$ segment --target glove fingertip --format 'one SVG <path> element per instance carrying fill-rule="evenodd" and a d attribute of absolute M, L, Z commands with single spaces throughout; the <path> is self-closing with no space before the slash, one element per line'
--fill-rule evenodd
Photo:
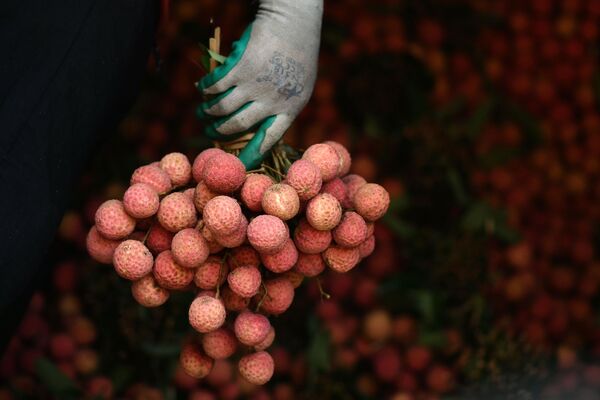
<path fill-rule="evenodd" d="M 254 136 L 242 150 L 240 153 L 239 158 L 246 167 L 247 170 L 253 169 L 259 166 L 267 152 L 261 153 L 260 149 L 266 135 L 266 131 L 271 127 L 278 116 L 271 116 L 266 118 Z"/>

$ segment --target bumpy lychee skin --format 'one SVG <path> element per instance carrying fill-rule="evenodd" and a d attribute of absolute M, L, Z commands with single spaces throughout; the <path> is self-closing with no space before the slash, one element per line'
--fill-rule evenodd
<path fill-rule="evenodd" d="M 337 142 L 333 141 L 326 141 L 323 143 L 328 144 L 334 148 L 338 154 L 340 161 L 340 166 L 338 172 L 339 177 L 346 175 L 349 171 L 351 167 L 351 156 L 348 150 L 341 144 Z"/>
<path fill-rule="evenodd" d="M 363 258 L 367 257 L 372 254 L 375 248 L 376 240 L 374 235 L 371 235 L 361 243 L 358 247 L 360 257 Z"/>
<path fill-rule="evenodd" d="M 243 214 L 241 217 L 241 221 L 237 229 L 232 234 L 226 235 L 214 235 L 215 240 L 221 245 L 226 248 L 235 248 L 240 246 L 246 241 L 247 235 L 248 220 Z"/>
<path fill-rule="evenodd" d="M 150 217 L 158 211 L 159 205 L 159 196 L 155 189 L 150 185 L 143 183 L 138 183 L 129 187 L 125 193 L 123 199 L 123 204 L 126 211 L 129 215 L 135 218 L 141 219 Z"/>
<path fill-rule="evenodd" d="M 272 378 L 274 370 L 274 362 L 272 357 L 265 351 L 261 351 L 259 352 L 247 355 L 241 358 L 238 364 L 238 368 L 241 375 L 249 382 L 256 385 L 263 385 L 269 381 Z"/>
<path fill-rule="evenodd" d="M 253 347 L 257 351 L 261 351 L 265 350 L 273 344 L 276 334 L 275 335 L 275 330 L 271 325 L 269 332 L 263 341 Z"/>
<path fill-rule="evenodd" d="M 190 181 L 192 174 L 192 167 L 187 157 L 181 153 L 175 152 L 165 155 L 160 162 L 160 168 L 167 173 L 171 181 L 172 185 L 176 187 L 185 185 Z"/>
<path fill-rule="evenodd" d="M 313 277 L 317 276 L 322 273 L 326 266 L 321 254 L 311 254 L 299 253 L 298 260 L 294 269 L 306 277 Z"/>
<path fill-rule="evenodd" d="M 133 240 L 124 240 L 116 249 L 113 256 L 113 262 L 115 269 L 119 276 L 129 280 L 136 280 L 141 278 L 151 272 L 154 260 L 150 251 L 144 244 L 139 241 Z"/>
<path fill-rule="evenodd" d="M 339 245 L 343 247 L 355 247 L 361 244 L 367 237 L 367 225 L 363 218 L 355 212 L 348 211 L 343 214 L 342 219 L 338 225 L 333 231 L 333 240 Z"/>
<path fill-rule="evenodd" d="M 295 189 L 298 194 L 300 200 L 306 201 L 317 195 L 321 189 L 322 183 L 321 171 L 315 164 L 308 160 L 304 159 L 301 159 L 294 162 L 289 168 L 286 175 L 286 182 Z"/>
<path fill-rule="evenodd" d="M 86 242 L 87 251 L 93 259 L 101 263 L 106 264 L 112 263 L 113 254 L 115 250 L 120 243 L 120 241 L 107 239 L 100 234 L 95 226 L 93 226 L 87 235 Z"/>
<path fill-rule="evenodd" d="M 271 254 L 262 254 L 261 257 L 264 266 L 271 271 L 277 273 L 282 273 L 291 269 L 296 263 L 298 259 L 298 252 L 292 239 L 287 239 L 287 240 L 282 249 L 275 253 Z"/>
<path fill-rule="evenodd" d="M 192 173 L 193 177 L 196 182 L 200 182 L 202 180 L 202 176 L 205 164 L 207 160 L 214 156 L 218 154 L 222 154 L 226 153 L 222 150 L 217 148 L 210 148 L 205 150 L 198 154 L 194 161 L 192 168 Z"/>
<path fill-rule="evenodd" d="M 200 226 L 201 233 L 207 242 L 207 243 L 209 247 L 209 252 L 210 254 L 214 254 L 218 253 L 224 249 L 224 247 L 216 241 L 215 236 L 210 230 L 204 223 L 203 220 Z"/>
<path fill-rule="evenodd" d="M 172 189 L 171 181 L 168 174 L 164 171 L 156 164 L 150 164 L 137 168 L 132 175 L 130 181 L 130 185 L 133 185 L 137 183 L 146 183 L 153 187 L 159 194 L 164 194 Z"/>
<path fill-rule="evenodd" d="M 239 247 L 238 247 L 231 250 L 230 255 L 228 262 L 231 270 L 241 266 L 253 266 L 258 268 L 261 262 L 259 253 L 255 249 L 248 245 L 244 245 Z"/>
<path fill-rule="evenodd" d="M 202 181 L 198 183 L 194 192 L 194 196 L 193 201 L 196 208 L 200 213 L 203 213 L 206 203 L 218 195 L 218 193 L 212 191 L 206 186 L 205 182 Z"/>
<path fill-rule="evenodd" d="M 280 275 L 284 278 L 291 282 L 294 289 L 297 289 L 301 285 L 304 280 L 305 276 L 298 272 L 294 269 L 291 269 Z"/>
<path fill-rule="evenodd" d="M 322 143 L 311 145 L 304 153 L 302 159 L 309 160 L 319 168 L 323 182 L 326 182 L 338 176 L 338 174 L 342 160 L 334 148 L 328 144 Z"/>
<path fill-rule="evenodd" d="M 195 188 L 189 188 L 183 191 L 183 192 L 190 200 L 194 201 L 195 193 Z"/>
<path fill-rule="evenodd" d="M 267 336 L 271 327 L 268 319 L 264 315 L 250 312 L 251 311 L 244 311 L 237 316 L 234 323 L 234 331 L 237 338 L 241 343 L 249 346 L 253 346 L 262 342 Z"/>
<path fill-rule="evenodd" d="M 171 244 L 171 251 L 176 262 L 180 265 L 187 268 L 196 268 L 202 264 L 207 258 L 209 254 L 209 248 L 206 241 L 200 232 L 192 228 L 187 228 L 176 233 Z"/>
<path fill-rule="evenodd" d="M 193 227 L 197 221 L 196 210 L 192 201 L 185 195 L 179 192 L 175 192 L 170 194 L 163 198 L 160 204 L 157 216 L 160 223 L 166 230 L 173 232 L 177 232 L 183 229 Z"/>
<path fill-rule="evenodd" d="M 287 310 L 292 303 L 294 296 L 294 289 L 292 283 L 287 279 L 282 277 L 266 281 L 265 283 L 266 293 L 266 297 L 263 289 L 254 297 L 259 303 L 262 299 L 261 310 L 271 314 L 277 315 L 282 313 Z"/>
<path fill-rule="evenodd" d="M 323 253 L 323 257 L 327 265 L 334 271 L 342 273 L 348 272 L 356 266 L 360 260 L 360 253 L 358 248 L 347 248 L 339 246 L 331 246 Z"/>
<path fill-rule="evenodd" d="M 226 153 L 217 154 L 207 160 L 203 168 L 202 179 L 212 191 L 225 194 L 232 193 L 240 188 L 244 182 L 246 175 L 245 167 L 241 161 L 234 155 Z"/>
<path fill-rule="evenodd" d="M 215 330 L 221 327 L 225 321 L 226 315 L 226 310 L 222 301 L 213 297 L 207 295 L 203 295 L 194 299 L 189 309 L 189 321 L 191 326 L 197 331 L 201 333 L 207 333 Z"/>
<path fill-rule="evenodd" d="M 258 212 L 262 211 L 262 202 L 263 196 L 266 190 L 275 183 L 272 178 L 267 175 L 254 173 L 248 175 L 241 189 L 240 196 L 243 203 L 248 209 L 254 212 Z"/>
<path fill-rule="evenodd" d="M 240 311 L 248 307 L 248 305 L 251 299 L 240 296 L 234 292 L 227 286 L 223 288 L 221 293 L 223 302 L 224 302 L 225 306 L 228 311 Z"/>
<path fill-rule="evenodd" d="M 365 220 L 374 221 L 384 216 L 387 211 L 390 203 L 390 197 L 388 192 L 380 185 L 372 183 L 368 183 L 359 188 L 355 194 L 352 200 L 357 213 L 361 215 Z"/>
<path fill-rule="evenodd" d="M 250 222 L 247 231 L 247 236 L 250 243 L 259 253 L 272 254 L 282 249 L 286 242 L 289 235 L 287 227 L 283 221 L 275 216 L 267 215 L 259 215 Z"/>
<path fill-rule="evenodd" d="M 342 204 L 344 208 L 349 209 L 354 207 L 353 203 L 353 199 L 357 191 L 363 186 L 368 183 L 362 176 L 354 174 L 350 174 L 342 178 L 342 181 L 346 184 L 347 192 L 347 196 L 346 200 L 344 204 Z"/>
<path fill-rule="evenodd" d="M 174 233 L 170 232 L 165 229 L 159 224 L 155 223 L 151 227 L 146 240 L 146 244 L 148 248 L 156 254 L 157 254 L 170 249 Z"/>
<path fill-rule="evenodd" d="M 168 300 L 170 293 L 169 291 L 159 286 L 152 274 L 149 274 L 134 282 L 131 287 L 132 295 L 139 304 L 145 307 L 157 307 L 163 304 Z"/>
<path fill-rule="evenodd" d="M 253 296 L 257 293 L 261 283 L 261 275 L 259 269 L 253 266 L 241 266 L 229 272 L 227 279 L 229 287 L 231 290 L 240 296 L 245 298 L 249 298 Z"/>
<path fill-rule="evenodd" d="M 228 266 L 219 257 L 213 256 L 209 256 L 204 263 L 199 266 L 195 273 L 194 279 L 195 285 L 202 289 L 214 289 L 219 285 L 223 283 L 227 275 Z"/>
<path fill-rule="evenodd" d="M 191 283 L 194 277 L 194 269 L 185 268 L 176 263 L 170 250 L 168 250 L 159 254 L 156 258 L 153 273 L 156 280 L 161 287 L 171 290 L 181 290 Z"/>
<path fill-rule="evenodd" d="M 231 356 L 235 353 L 237 346 L 237 341 L 233 332 L 225 328 L 219 328 L 217 330 L 204 334 L 202 338 L 202 346 L 205 353 L 210 357 L 216 360 L 221 359 L 225 359 Z"/>
<path fill-rule="evenodd" d="M 262 201 L 262 208 L 266 214 L 273 215 L 285 221 L 290 219 L 297 215 L 300 207 L 300 203 L 298 195 L 295 189 L 289 185 L 284 183 L 280 183 L 271 186 L 264 193 Z"/>
<path fill-rule="evenodd" d="M 122 202 L 118 200 L 108 200 L 101 205 L 96 212 L 95 217 L 95 222 L 98 232 L 104 237 L 108 239 L 115 240 L 123 239 L 134 231 L 136 222 L 135 219 L 128 215 L 126 212 Z"/>
<path fill-rule="evenodd" d="M 180 364 L 187 374 L 195 378 L 200 379 L 206 377 L 212 369 L 214 361 L 209 357 L 203 353 L 198 345 L 194 343 L 189 343 L 184 345 L 180 354 Z"/>
<path fill-rule="evenodd" d="M 328 193 L 334 196 L 342 205 L 348 202 L 348 191 L 345 183 L 339 178 L 335 178 L 323 185 L 322 190 L 321 188 L 321 193 Z"/>
<path fill-rule="evenodd" d="M 302 219 L 299 223 L 294 232 L 294 242 L 299 251 L 309 254 L 318 254 L 326 250 L 332 242 L 332 235 L 331 231 L 327 230 L 324 231 L 313 228 L 306 219 Z"/>
<path fill-rule="evenodd" d="M 326 193 L 321 193 L 308 202 L 306 210 L 306 216 L 307 220 L 312 227 L 318 230 L 326 231 L 334 229 L 340 221 L 342 216 L 342 208 L 338 200 L 330 194 Z"/>
<path fill-rule="evenodd" d="M 222 195 L 214 198 L 207 202 L 203 212 L 203 220 L 207 227 L 216 235 L 229 235 L 235 232 L 240 225 L 242 218 L 242 213 L 241 208 L 235 199 L 231 197 Z"/>

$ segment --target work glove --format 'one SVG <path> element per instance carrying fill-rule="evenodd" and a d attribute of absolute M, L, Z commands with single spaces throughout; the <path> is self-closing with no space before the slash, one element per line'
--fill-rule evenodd
<path fill-rule="evenodd" d="M 280 139 L 310 98 L 316 77 L 323 7 L 323 0 L 261 0 L 256 18 L 245 31 L 239 40 L 233 44 L 232 52 L 223 63 L 199 82 L 198 87 L 209 100 L 201 104 L 197 110 L 198 117 L 210 119 L 205 131 L 210 138 L 220 141 L 231 141 L 249 131 L 256 131 L 255 135 L 238 156 L 249 170 L 259 165 L 266 152 Z"/>

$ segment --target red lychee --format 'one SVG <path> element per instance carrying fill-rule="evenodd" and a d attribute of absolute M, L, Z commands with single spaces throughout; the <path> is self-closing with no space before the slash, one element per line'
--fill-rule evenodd
<path fill-rule="evenodd" d="M 150 273 L 154 262 L 154 259 L 149 249 L 141 242 L 134 240 L 124 240 L 116 249 L 113 256 L 113 264 L 118 275 L 129 280 L 137 280 Z"/>
<path fill-rule="evenodd" d="M 131 287 L 132 297 L 141 305 L 145 307 L 157 307 L 163 304 L 168 300 L 170 293 L 169 291 L 160 287 L 151 273 L 134 282 Z"/>

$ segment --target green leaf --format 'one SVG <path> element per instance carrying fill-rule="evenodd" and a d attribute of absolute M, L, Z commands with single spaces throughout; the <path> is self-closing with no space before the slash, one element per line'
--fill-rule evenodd
<path fill-rule="evenodd" d="M 424 329 L 426 330 L 422 331 L 418 338 L 419 344 L 437 349 L 442 349 L 446 344 L 447 338 L 443 331 L 435 330 L 430 330 Z"/>
<path fill-rule="evenodd" d="M 215 52 L 209 49 L 207 49 L 207 51 L 210 57 L 218 62 L 218 63 L 223 64 L 225 61 L 227 57 L 226 57 Z"/>
<path fill-rule="evenodd" d="M 201 56 L 200 62 L 204 69 L 208 72 L 210 71 L 210 56 L 207 54 L 205 54 Z"/>
<path fill-rule="evenodd" d="M 37 360 L 35 367 L 36 373 L 43 384 L 56 398 L 67 399 L 71 399 L 80 398 L 81 394 L 81 391 L 73 381 L 64 374 L 50 361 L 44 358 L 41 358 Z"/>
<path fill-rule="evenodd" d="M 424 322 L 428 325 L 434 325 L 437 316 L 436 303 L 433 292 L 428 290 L 414 290 L 410 295 L 413 300 L 415 307 L 417 311 L 423 318 Z"/>

